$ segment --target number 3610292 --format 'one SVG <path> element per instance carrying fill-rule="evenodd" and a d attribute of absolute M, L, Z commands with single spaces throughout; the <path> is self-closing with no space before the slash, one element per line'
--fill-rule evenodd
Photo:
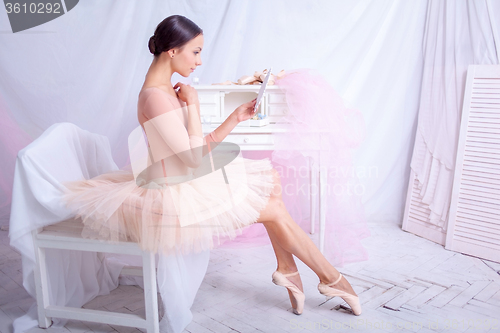
<path fill-rule="evenodd" d="M 15 13 L 15 14 L 20 13 L 27 14 L 25 13 L 40 14 L 50 13 L 55 14 L 61 14 L 61 4 L 57 2 L 52 3 L 48 2 L 46 3 L 33 3 L 29 4 L 23 3 L 25 4 L 13 3 L 5 3 L 6 10 L 8 14 Z"/>

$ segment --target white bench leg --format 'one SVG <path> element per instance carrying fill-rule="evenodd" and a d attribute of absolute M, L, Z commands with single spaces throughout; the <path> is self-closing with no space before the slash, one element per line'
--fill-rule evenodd
<path fill-rule="evenodd" d="M 46 268 L 45 249 L 35 246 L 35 254 L 37 262 L 34 269 L 34 274 L 36 293 L 38 313 L 38 317 L 39 327 L 43 328 L 47 328 L 51 326 L 52 322 L 51 318 L 45 316 L 45 310 L 49 305 L 49 298 L 48 291 L 49 293 Z"/>
<path fill-rule="evenodd" d="M 144 251 L 142 256 L 143 260 L 143 277 L 144 281 L 145 303 L 146 312 L 147 328 L 147 333 L 159 333 L 159 321 L 158 312 L 157 291 L 157 287 L 155 267 L 155 254 L 150 252 Z"/>

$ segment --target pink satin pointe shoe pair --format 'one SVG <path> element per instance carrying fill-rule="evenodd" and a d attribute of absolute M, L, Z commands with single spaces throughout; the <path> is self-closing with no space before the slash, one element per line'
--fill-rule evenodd
<path fill-rule="evenodd" d="M 295 303 L 297 307 L 292 307 L 295 314 L 298 315 L 302 314 L 305 300 L 305 294 L 294 284 L 286 277 L 298 275 L 298 271 L 288 274 L 283 274 L 277 271 L 275 271 L 272 276 L 272 281 L 277 285 L 285 287 L 292 293 L 293 303 Z M 326 296 L 330 299 L 336 296 L 341 297 L 351 308 L 353 313 L 358 316 L 362 313 L 359 297 L 350 294 L 344 291 L 331 287 L 340 281 L 342 277 L 342 273 L 335 281 L 329 284 L 319 283 L 318 289 L 321 294 Z"/>
<path fill-rule="evenodd" d="M 319 283 L 318 288 L 319 292 L 324 295 L 329 299 L 338 296 L 342 298 L 351 308 L 353 313 L 358 316 L 362 313 L 359 297 L 348 293 L 342 290 L 331 287 L 336 284 L 341 280 L 343 275 L 341 273 L 336 281 L 329 284 Z"/>

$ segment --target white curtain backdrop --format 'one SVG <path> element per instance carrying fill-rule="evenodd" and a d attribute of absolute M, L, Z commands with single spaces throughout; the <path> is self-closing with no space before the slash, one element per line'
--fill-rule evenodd
<path fill-rule="evenodd" d="M 447 230 L 448 214 L 450 206 L 464 92 L 468 65 L 473 64 L 499 64 L 500 30 L 500 1 L 483 0 L 469 1 L 439 0 L 430 0 L 428 6 L 428 10 L 423 47 L 424 61 L 423 78 L 419 108 L 418 126 L 411 167 L 415 173 L 423 203 L 428 205 L 431 212 L 429 222 L 436 227 Z"/>

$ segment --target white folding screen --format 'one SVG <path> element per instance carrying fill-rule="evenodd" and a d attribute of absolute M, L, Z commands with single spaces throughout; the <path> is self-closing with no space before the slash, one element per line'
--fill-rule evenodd
<path fill-rule="evenodd" d="M 420 184 L 416 176 L 415 172 L 411 170 L 404 215 L 402 226 L 403 230 L 417 235 L 442 245 L 445 245 L 446 235 L 446 229 L 438 226 L 430 222 L 430 217 L 431 211 L 428 205 L 423 200 L 421 193 L 422 184 Z M 418 151 L 416 157 L 417 158 L 424 158 L 423 156 L 419 156 Z"/>
<path fill-rule="evenodd" d="M 495 261 L 500 262 L 500 65 L 469 65 L 464 98 L 460 133 L 446 239 L 445 248 L 451 250 Z"/>
<path fill-rule="evenodd" d="M 420 194 L 424 184 L 420 184 L 413 170 L 411 170 L 402 229 L 443 245 L 447 249 L 495 261 L 500 263 L 500 65 L 470 65 L 468 69 L 462 109 L 461 124 L 455 168 L 451 202 L 446 225 L 440 227 L 430 221 L 431 210 Z M 417 151 L 413 158 L 420 159 L 425 158 L 424 153 Z"/>

